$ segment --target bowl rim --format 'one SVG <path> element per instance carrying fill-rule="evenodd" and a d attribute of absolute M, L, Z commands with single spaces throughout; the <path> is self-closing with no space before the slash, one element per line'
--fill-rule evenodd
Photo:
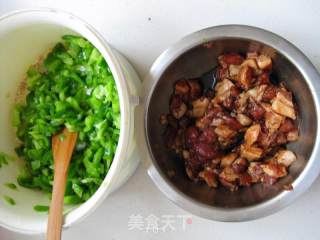
<path fill-rule="evenodd" d="M 112 191 L 112 184 L 116 181 L 117 175 L 122 165 L 122 160 L 127 154 L 127 148 L 130 142 L 131 136 L 133 133 L 129 123 L 133 121 L 133 117 L 130 113 L 130 97 L 128 84 L 120 63 L 118 59 L 114 54 L 111 47 L 99 33 L 92 26 L 82 19 L 72 13 L 59 9 L 53 8 L 42 7 L 38 8 L 30 8 L 15 10 L 0 16 L 0 22 L 16 18 L 17 17 L 28 17 L 28 15 L 39 14 L 38 19 L 41 13 L 48 23 L 54 23 L 67 28 L 86 38 L 100 51 L 107 63 L 115 80 L 116 85 L 119 97 L 120 109 L 120 133 L 114 158 L 109 170 L 100 186 L 94 194 L 85 202 L 78 205 L 73 209 L 64 215 L 65 219 L 63 227 L 66 228 L 74 224 L 79 222 L 92 213 Z M 27 234 L 40 234 L 45 232 L 45 229 L 41 228 L 37 229 L 24 229 L 9 225 L 4 219 L 0 219 L 0 225 L 12 231 Z M 86 35 L 79 33 L 76 27 L 73 28 L 67 25 L 68 20 L 70 26 L 73 21 L 74 25 L 86 31 Z M 65 20 L 65 24 L 61 23 Z"/>
<path fill-rule="evenodd" d="M 316 138 L 309 160 L 303 170 L 293 184 L 294 191 L 283 191 L 270 199 L 255 205 L 239 208 L 229 208 L 213 207 L 195 200 L 176 188 L 173 184 L 169 182 L 160 169 L 157 164 L 148 141 L 147 128 L 148 107 L 153 93 L 158 81 L 164 72 L 176 59 L 189 50 L 200 45 L 214 40 L 226 38 L 234 38 L 249 39 L 255 41 L 260 42 L 273 48 L 287 58 L 298 70 L 302 75 L 309 86 L 313 101 L 316 111 L 315 115 L 316 119 L 317 136 L 320 136 L 320 128 L 319 130 L 320 118 L 319 114 L 320 104 L 319 97 L 317 92 L 320 92 L 320 76 L 316 69 L 309 59 L 294 45 L 279 35 L 263 29 L 246 25 L 221 25 L 203 29 L 186 36 L 163 52 L 156 60 L 153 64 L 149 72 L 144 80 L 142 96 L 144 107 L 143 117 L 141 117 L 138 131 L 143 131 L 144 136 L 139 138 L 139 148 L 148 155 L 144 159 L 144 164 L 150 177 L 158 188 L 174 203 L 184 209 L 198 216 L 213 220 L 227 222 L 236 222 L 252 220 L 270 215 L 287 206 L 309 188 L 319 174 L 320 170 L 320 163 L 316 162 L 316 158 L 320 153 L 319 145 L 320 139 Z"/>

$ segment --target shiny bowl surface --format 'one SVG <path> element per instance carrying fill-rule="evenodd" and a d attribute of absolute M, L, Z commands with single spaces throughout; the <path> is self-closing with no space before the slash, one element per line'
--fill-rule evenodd
<path fill-rule="evenodd" d="M 187 36 L 164 52 L 154 63 L 144 83 L 143 96 L 144 107 L 141 111 L 141 120 L 138 127 L 144 132 L 144 138 L 140 138 L 140 147 L 148 153 L 144 160 L 149 174 L 160 190 L 170 199 L 178 205 L 191 213 L 210 219 L 221 221 L 244 221 L 259 218 L 273 213 L 288 205 L 308 188 L 318 175 L 320 170 L 319 151 L 319 117 L 320 111 L 319 104 L 320 82 L 319 74 L 313 65 L 302 52 L 289 42 L 281 37 L 265 30 L 253 27 L 238 25 L 224 25 L 205 29 Z M 168 102 L 173 89 L 174 82 L 181 78 L 192 78 L 200 76 L 217 65 L 217 57 L 223 53 L 234 52 L 243 54 L 254 51 L 270 56 L 273 61 L 273 74 L 293 92 L 299 111 L 299 122 L 300 136 L 298 141 L 287 146 L 297 154 L 298 160 L 290 167 L 289 175 L 279 181 L 271 187 L 265 187 L 261 184 L 256 184 L 251 187 L 245 187 L 233 193 L 223 188 L 213 189 L 204 184 L 195 183 L 189 180 L 186 174 L 182 163 L 173 152 L 166 149 L 163 139 L 164 127 L 159 124 L 159 115 L 169 112 Z M 283 184 L 293 184 L 293 191 L 283 191 Z"/>

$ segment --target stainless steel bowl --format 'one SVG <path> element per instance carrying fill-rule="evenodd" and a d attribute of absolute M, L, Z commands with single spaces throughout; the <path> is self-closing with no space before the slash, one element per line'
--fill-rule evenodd
<path fill-rule="evenodd" d="M 187 36 L 164 52 L 154 63 L 149 74 L 145 80 L 142 99 L 144 104 L 138 111 L 137 128 L 142 133 L 139 142 L 141 150 L 146 152 L 145 163 L 150 176 L 158 187 L 165 195 L 179 206 L 192 213 L 205 218 L 221 221 L 244 221 L 259 218 L 273 213 L 288 205 L 301 194 L 306 191 L 318 175 L 320 170 L 319 151 L 319 128 L 320 110 L 319 105 L 320 77 L 314 66 L 300 50 L 283 38 L 265 30 L 253 27 L 237 25 L 226 25 L 205 29 Z M 183 77 L 190 78 L 198 76 L 207 71 L 217 64 L 216 60 L 219 55 L 226 52 L 245 53 L 249 51 L 256 51 L 271 56 L 273 60 L 273 69 L 278 78 L 283 81 L 294 94 L 299 110 L 299 117 L 300 137 L 298 141 L 288 146 L 298 155 L 298 160 L 290 168 L 289 175 L 278 182 L 273 186 L 267 188 L 260 184 L 245 188 L 233 193 L 223 188 L 211 189 L 204 184 L 194 183 L 187 178 L 181 161 L 177 161 L 176 156 L 165 148 L 162 137 L 164 129 L 159 122 L 159 114 L 168 112 L 168 105 L 169 97 L 173 90 L 172 86 L 176 80 Z M 294 191 L 283 191 L 283 184 L 292 183 Z"/>

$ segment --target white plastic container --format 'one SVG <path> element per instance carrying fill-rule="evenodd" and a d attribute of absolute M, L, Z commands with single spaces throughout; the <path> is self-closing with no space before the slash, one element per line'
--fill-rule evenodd
<path fill-rule="evenodd" d="M 89 25 L 71 14 L 54 10 L 40 9 L 42 10 L 27 10 L 15 12 L 0 18 L 0 134 L 0 151 L 14 155 L 15 133 L 10 121 L 12 109 L 18 86 L 29 66 L 34 63 L 38 58 L 60 40 L 62 35 L 71 33 L 83 36 L 87 39 L 99 50 L 106 60 L 114 76 L 119 94 L 121 114 L 121 121 L 120 136 L 116 153 L 111 167 L 102 184 L 95 194 L 86 202 L 78 206 L 66 209 L 65 222 L 64 227 L 69 227 L 93 212 L 105 198 L 109 194 L 128 179 L 137 167 L 139 160 L 134 139 L 134 111 L 139 99 L 138 92 L 140 85 L 140 81 L 136 73 L 124 57 L 109 46 L 99 34 Z M 15 182 L 22 164 L 22 160 L 15 160 L 0 169 L 0 225 L 17 232 L 26 233 L 41 233 L 46 232 L 47 214 L 33 211 L 33 206 L 38 204 L 49 205 L 48 196 L 44 193 L 20 187 L 18 191 L 14 191 L 4 186 L 5 182 Z M 16 205 L 12 206 L 3 201 L 2 195 L 8 195 L 15 199 Z"/>

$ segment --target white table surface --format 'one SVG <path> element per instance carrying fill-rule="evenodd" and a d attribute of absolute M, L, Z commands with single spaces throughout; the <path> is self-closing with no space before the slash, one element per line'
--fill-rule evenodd
<path fill-rule="evenodd" d="M 59 8 L 72 12 L 86 20 L 99 30 L 112 45 L 123 53 L 132 63 L 140 75 L 142 79 L 158 55 L 170 45 L 189 33 L 209 26 L 232 23 L 253 25 L 270 30 L 286 38 L 297 46 L 308 56 L 318 69 L 320 69 L 320 32 L 319 28 L 320 14 L 320 1 L 304 0 L 263 0 L 257 1 L 247 0 L 121 0 L 0 0 L 0 15 L 12 10 L 42 6 Z M 86 239 L 98 240 L 103 239 L 121 240 L 134 239 L 181 239 L 186 240 L 202 239 L 236 239 L 283 240 L 320 239 L 320 229 L 319 225 L 320 211 L 320 177 L 313 185 L 311 189 L 290 206 L 278 213 L 260 220 L 242 223 L 222 223 L 209 221 L 192 215 L 192 224 L 188 224 L 184 230 L 177 222 L 175 230 L 155 233 L 141 230 L 129 230 L 128 224 L 131 215 L 141 214 L 144 218 L 152 214 L 160 218 L 167 214 L 175 216 L 188 214 L 164 197 L 151 181 L 142 166 L 139 166 L 133 177 L 120 189 L 114 193 L 91 215 L 82 222 L 63 233 L 63 239 L 77 240 Z M 44 236 L 30 236 L 18 234 L 0 228 L 0 240 L 33 240 L 44 239 Z"/>

